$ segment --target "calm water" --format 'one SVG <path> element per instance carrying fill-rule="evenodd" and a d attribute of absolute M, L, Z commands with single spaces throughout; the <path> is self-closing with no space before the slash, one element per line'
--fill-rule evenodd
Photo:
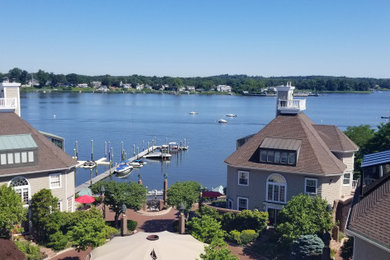
<path fill-rule="evenodd" d="M 169 183 L 187 180 L 196 180 L 208 188 L 226 184 L 226 166 L 223 161 L 235 150 L 235 140 L 258 131 L 266 124 L 274 118 L 276 99 L 271 97 L 204 96 L 190 95 L 167 95 L 117 94 L 25 93 L 21 95 L 22 117 L 37 129 L 65 137 L 66 152 L 72 155 L 75 141 L 79 141 L 79 156 L 82 161 L 90 158 L 90 140 L 94 139 L 94 159 L 101 158 L 104 154 L 104 141 L 110 141 L 114 149 L 114 160 L 119 161 L 122 140 L 128 155 L 132 155 L 134 143 L 142 149 L 142 141 L 151 141 L 155 137 L 159 145 L 169 141 L 182 141 L 185 137 L 190 147 L 189 150 L 173 157 L 170 163 L 150 162 L 139 170 L 134 170 L 126 180 L 136 181 L 140 173 L 144 184 L 150 189 L 162 189 L 163 173 L 168 173 Z M 368 124 L 374 127 L 384 121 L 381 116 L 390 114 L 390 92 L 368 94 L 332 94 L 307 98 L 307 114 L 315 123 L 334 124 L 344 129 L 348 126 Z M 89 172 L 82 170 L 77 172 L 76 185 L 89 179 Z M 219 118 L 228 119 L 228 124 L 224 125 L 216 123 Z M 238 114 L 237 118 L 225 118 L 226 113 Z M 189 111 L 197 111 L 199 115 L 193 116 L 189 115 Z M 119 181 L 124 180 L 113 177 Z"/>

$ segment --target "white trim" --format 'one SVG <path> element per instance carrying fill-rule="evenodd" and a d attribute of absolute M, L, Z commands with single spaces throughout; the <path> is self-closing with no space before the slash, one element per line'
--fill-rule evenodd
<path fill-rule="evenodd" d="M 265 200 L 266 202 L 275 203 L 286 204 L 287 200 L 287 183 L 286 179 L 282 174 L 278 173 L 273 173 L 269 175 L 266 180 L 266 189 Z M 278 194 L 280 198 L 280 187 L 284 187 L 284 201 L 276 200 L 269 200 L 268 197 L 268 189 L 269 184 L 273 185 L 273 190 L 275 186 L 279 186 L 279 190 Z M 278 175 L 280 176 L 284 179 L 284 183 L 279 183 L 269 182 L 269 178 L 274 175 Z M 272 192 L 272 197 L 274 197 L 274 192 Z"/>
<path fill-rule="evenodd" d="M 242 199 L 246 200 L 246 209 L 250 208 L 249 207 L 249 199 L 247 197 L 243 197 L 237 196 L 237 210 L 241 210 L 239 208 L 239 200 Z"/>
<path fill-rule="evenodd" d="M 71 171 L 74 167 L 75 169 L 77 165 L 66 168 L 60 168 L 54 169 L 42 170 L 27 172 L 20 172 L 16 173 L 2 174 L 1 177 L 15 176 L 24 175 L 28 175 L 38 173 L 43 173 L 63 171 Z"/>
<path fill-rule="evenodd" d="M 60 173 L 52 173 L 54 174 L 49 174 L 49 185 L 50 189 L 57 189 L 62 188 L 62 176 L 61 178 L 62 174 Z M 58 176 L 59 176 L 59 186 L 53 186 L 52 183 L 52 178 L 57 176 Z"/>
<path fill-rule="evenodd" d="M 238 185 L 241 186 L 249 186 L 249 175 L 250 175 L 248 171 L 239 171 L 241 170 L 237 171 L 238 181 Z M 247 174 L 247 184 L 241 184 L 240 181 L 240 176 L 242 173 L 245 174 Z"/>
<path fill-rule="evenodd" d="M 225 161 L 226 164 L 231 167 L 237 169 L 241 169 L 254 170 L 267 172 L 272 173 L 288 173 L 308 176 L 306 175 L 314 176 L 325 177 L 342 176 L 344 172 L 338 173 L 327 174 L 323 173 L 307 173 L 291 171 L 284 171 L 286 170 L 280 171 L 275 171 L 263 168 L 252 167 L 246 166 L 241 166 L 230 164 Z M 286 165 L 282 165 L 280 166 L 284 166 Z M 280 165 L 275 165 L 278 166 Z"/>
<path fill-rule="evenodd" d="M 317 195 L 318 191 L 318 179 L 314 178 L 305 178 L 304 183 L 304 193 L 306 194 L 313 195 Z M 307 187 L 306 183 L 308 180 L 313 181 L 315 181 L 315 190 L 314 194 L 313 192 L 307 192 L 306 187 Z"/>
<path fill-rule="evenodd" d="M 30 183 L 26 177 L 20 175 L 13 178 L 8 182 L 7 187 L 9 187 L 12 181 L 17 178 L 19 177 L 23 178 L 27 181 L 28 185 L 12 187 L 15 191 L 15 188 L 20 189 L 22 189 L 21 197 L 21 201 L 22 201 L 24 207 L 28 207 L 30 204 L 31 198 L 32 196 L 31 191 L 31 187 Z M 25 204 L 24 205 L 23 194 L 23 188 L 28 188 L 28 202 Z"/>
<path fill-rule="evenodd" d="M 67 206 L 66 210 L 67 212 L 71 212 L 75 211 L 73 210 L 74 206 L 74 196 L 72 195 L 69 197 L 67 197 Z M 71 199 L 71 205 L 70 205 L 69 204 L 69 199 Z M 70 206 L 70 210 L 70 211 L 69 210 L 69 206 Z"/>
<path fill-rule="evenodd" d="M 352 171 L 347 171 L 343 173 L 342 185 L 345 186 L 351 186 L 353 177 Z M 348 184 L 344 184 L 345 174 L 350 174 L 349 181 L 349 183 Z"/>

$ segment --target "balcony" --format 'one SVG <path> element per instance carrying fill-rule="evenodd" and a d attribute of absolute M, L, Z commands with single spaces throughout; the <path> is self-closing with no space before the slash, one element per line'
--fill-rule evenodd
<path fill-rule="evenodd" d="M 278 108 L 277 106 L 278 111 L 282 114 L 296 114 L 302 111 L 306 110 L 306 99 L 294 99 L 290 100 L 278 100 Z"/>
<path fill-rule="evenodd" d="M 17 99 L 15 98 L 0 98 L 0 112 L 2 111 L 6 111 L 6 112 L 10 111 L 14 111 L 17 107 Z"/>

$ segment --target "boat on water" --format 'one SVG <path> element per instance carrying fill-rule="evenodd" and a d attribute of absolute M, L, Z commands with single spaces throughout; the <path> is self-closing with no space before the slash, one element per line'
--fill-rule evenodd
<path fill-rule="evenodd" d="M 227 120 L 223 119 L 219 119 L 218 122 L 218 123 L 225 124 L 227 123 Z"/>
<path fill-rule="evenodd" d="M 197 115 L 198 113 L 199 112 L 192 111 L 188 113 L 191 115 Z"/>
<path fill-rule="evenodd" d="M 127 163 L 134 168 L 139 168 L 143 167 L 143 164 L 139 162 L 134 161 L 132 162 Z"/>
<path fill-rule="evenodd" d="M 131 171 L 134 168 L 131 166 L 126 162 L 120 162 L 118 166 L 115 167 L 114 172 L 117 176 L 118 177 L 124 177 L 128 175 Z"/>
<path fill-rule="evenodd" d="M 168 153 L 160 152 L 154 152 L 150 153 L 144 156 L 144 158 L 149 159 L 153 159 L 166 160 L 170 160 L 170 159 L 172 155 Z"/>
<path fill-rule="evenodd" d="M 235 114 L 230 113 L 225 115 L 228 117 L 229 117 L 233 118 L 238 116 Z"/>
<path fill-rule="evenodd" d="M 174 152 L 180 151 L 179 150 L 179 144 L 178 146 L 177 142 L 169 142 L 168 147 L 169 151 Z"/>

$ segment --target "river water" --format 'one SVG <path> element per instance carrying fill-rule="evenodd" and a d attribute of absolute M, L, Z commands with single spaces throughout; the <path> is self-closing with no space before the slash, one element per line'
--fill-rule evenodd
<path fill-rule="evenodd" d="M 162 189 L 163 176 L 166 172 L 170 184 L 177 181 L 194 180 L 209 188 L 226 184 L 226 166 L 224 161 L 235 149 L 235 139 L 257 132 L 275 117 L 276 97 L 258 97 L 213 95 L 209 96 L 197 95 L 129 94 L 57 93 L 21 93 L 22 118 L 39 130 L 52 133 L 64 137 L 66 152 L 72 156 L 76 139 L 79 144 L 79 160 L 90 160 L 90 140 L 94 139 L 94 159 L 101 158 L 104 154 L 104 141 L 110 141 L 114 151 L 114 161 L 120 161 L 121 140 L 123 141 L 127 155 L 133 155 L 133 143 L 142 150 L 143 140 L 145 145 L 156 137 L 157 145 L 172 141 L 180 142 L 186 139 L 190 150 L 173 156 L 170 163 L 150 162 L 142 168 L 132 171 L 131 175 L 124 179 L 112 178 L 118 181 L 137 181 L 140 174 L 144 184 L 150 189 Z M 371 94 L 325 94 L 318 97 L 308 97 L 306 114 L 316 123 L 335 124 L 343 130 L 348 126 L 367 124 L 374 127 L 385 121 L 380 117 L 390 115 L 390 92 L 376 92 Z M 89 179 L 89 171 L 79 170 L 76 175 L 76 186 Z M 220 125 L 217 121 L 222 117 L 229 123 Z M 226 118 L 227 113 L 237 114 L 237 118 Z M 197 111 L 198 115 L 190 115 L 189 111 Z M 105 169 L 99 166 L 99 173 Z"/>

